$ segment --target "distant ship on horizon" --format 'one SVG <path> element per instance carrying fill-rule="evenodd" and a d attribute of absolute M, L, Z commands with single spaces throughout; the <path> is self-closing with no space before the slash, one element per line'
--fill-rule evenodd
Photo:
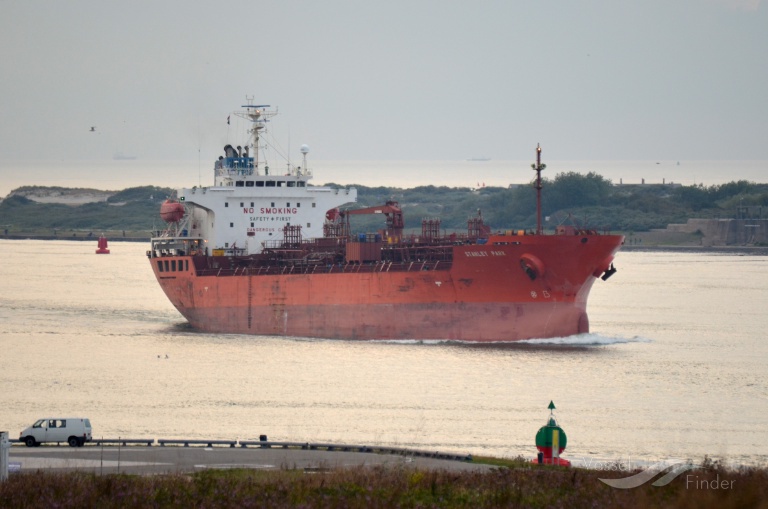
<path fill-rule="evenodd" d="M 118 152 L 113 155 L 113 159 L 116 160 L 136 160 L 137 158 L 136 156 L 126 155 L 121 152 Z"/>

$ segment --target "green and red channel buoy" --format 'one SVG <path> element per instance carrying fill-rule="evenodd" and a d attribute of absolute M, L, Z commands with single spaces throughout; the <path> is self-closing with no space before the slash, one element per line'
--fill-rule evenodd
<path fill-rule="evenodd" d="M 550 412 L 547 423 L 538 430 L 535 439 L 536 446 L 539 452 L 535 462 L 541 464 L 565 466 L 570 466 L 570 461 L 560 457 L 560 454 L 565 450 L 567 443 L 567 437 L 564 431 L 558 424 L 554 415 L 555 405 L 551 400 L 548 408 Z"/>

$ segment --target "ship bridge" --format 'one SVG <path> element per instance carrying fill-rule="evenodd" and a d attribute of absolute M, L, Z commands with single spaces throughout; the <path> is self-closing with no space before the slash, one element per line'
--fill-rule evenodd
<path fill-rule="evenodd" d="M 307 164 L 308 145 L 301 145 L 302 165 L 293 165 L 289 160 L 283 165 L 270 166 L 264 157 L 259 158 L 264 148 L 261 137 L 270 118 L 277 114 L 277 110 L 269 110 L 270 106 L 249 104 L 234 114 L 249 122 L 250 143 L 239 145 L 227 144 L 222 155 L 214 163 L 214 185 L 210 187 L 195 187 L 176 190 L 176 198 L 184 208 L 183 220 L 177 218 L 156 244 L 167 252 L 190 251 L 192 247 L 198 252 L 209 254 L 251 255 L 260 253 L 269 242 L 282 240 L 286 226 L 303 238 L 323 237 L 323 226 L 326 211 L 357 201 L 357 189 L 336 189 L 310 186 L 309 182 L 313 175 Z"/>

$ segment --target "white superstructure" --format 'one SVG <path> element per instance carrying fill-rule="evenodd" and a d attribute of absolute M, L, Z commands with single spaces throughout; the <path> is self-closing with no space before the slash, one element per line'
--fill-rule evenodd
<path fill-rule="evenodd" d="M 259 161 L 260 137 L 268 119 L 277 113 L 264 105 L 245 105 L 246 110 L 235 114 L 250 121 L 251 143 L 245 147 L 224 146 L 224 153 L 214 165 L 214 185 L 210 187 L 195 187 L 176 190 L 176 198 L 185 210 L 183 219 L 175 223 L 159 238 L 153 240 L 153 249 L 170 250 L 203 250 L 210 255 L 215 253 L 240 256 L 260 253 L 263 249 L 283 240 L 285 226 L 298 227 L 302 239 L 322 237 L 326 212 L 344 204 L 357 201 L 357 190 L 353 188 L 341 189 L 308 186 L 312 173 L 306 166 L 307 146 L 303 145 L 301 149 L 305 168 L 292 166 L 276 171 L 263 162 Z"/>

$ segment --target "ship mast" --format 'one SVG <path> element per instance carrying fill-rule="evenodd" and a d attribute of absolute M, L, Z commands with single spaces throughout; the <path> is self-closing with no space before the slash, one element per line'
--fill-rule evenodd
<path fill-rule="evenodd" d="M 541 190 L 542 190 L 541 171 L 546 168 L 546 164 L 541 164 L 541 152 L 542 150 L 539 144 L 537 144 L 537 159 L 536 164 L 530 165 L 537 174 L 534 186 L 537 194 L 536 201 L 536 207 L 537 221 L 536 234 L 540 235 L 543 234 L 542 219 Z"/>
<path fill-rule="evenodd" d="M 251 147 L 254 149 L 254 168 L 258 175 L 259 167 L 259 155 L 260 145 L 259 147 L 260 132 L 266 128 L 266 122 L 268 122 L 268 118 L 273 116 L 278 112 L 274 111 L 267 111 L 266 108 L 270 108 L 270 105 L 258 105 L 248 104 L 241 106 L 247 110 L 241 113 L 235 113 L 239 116 L 248 120 L 252 123 L 252 127 L 249 131 L 252 137 Z M 248 101 L 252 101 L 252 98 L 247 97 Z"/>

